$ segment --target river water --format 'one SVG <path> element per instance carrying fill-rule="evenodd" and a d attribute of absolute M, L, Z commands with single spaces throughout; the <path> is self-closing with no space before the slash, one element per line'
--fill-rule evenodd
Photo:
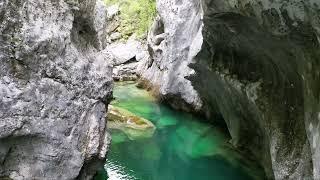
<path fill-rule="evenodd" d="M 244 162 L 242 157 L 229 146 L 228 141 L 228 137 L 217 128 L 212 125 L 204 123 L 201 119 L 190 114 L 174 110 L 163 104 L 158 103 L 147 91 L 136 88 L 135 83 L 116 83 L 114 91 L 114 96 L 116 99 L 112 104 L 130 111 L 153 122 L 157 128 L 152 137 L 148 136 L 136 137 L 130 137 L 120 130 L 110 130 L 112 137 L 112 143 L 108 155 L 108 159 L 104 167 L 108 175 L 101 173 L 94 179 L 101 180 L 194 180 L 244 180 L 257 179 L 258 175 L 253 175 L 250 165 Z"/>

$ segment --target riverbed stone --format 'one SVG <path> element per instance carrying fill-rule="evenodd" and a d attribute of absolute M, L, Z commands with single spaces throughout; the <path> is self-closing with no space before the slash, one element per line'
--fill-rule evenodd
<path fill-rule="evenodd" d="M 126 134 L 129 139 L 134 140 L 140 139 L 143 138 L 148 138 L 152 137 L 155 131 L 156 127 L 152 122 L 142 117 L 138 116 L 131 112 L 125 109 L 116 106 L 110 105 L 109 106 L 107 116 L 109 120 L 108 123 L 108 128 L 112 129 L 116 129 L 120 130 Z"/>

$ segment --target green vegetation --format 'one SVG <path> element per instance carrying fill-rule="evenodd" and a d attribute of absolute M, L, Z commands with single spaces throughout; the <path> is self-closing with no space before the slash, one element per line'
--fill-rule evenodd
<path fill-rule="evenodd" d="M 148 30 L 151 25 L 154 18 L 156 14 L 156 5 L 155 0 L 105 0 L 106 5 L 109 6 L 116 4 L 118 4 L 120 9 L 120 25 L 118 29 L 124 39 L 128 39 L 132 34 L 136 34 L 138 38 L 143 38 L 146 34 Z"/>

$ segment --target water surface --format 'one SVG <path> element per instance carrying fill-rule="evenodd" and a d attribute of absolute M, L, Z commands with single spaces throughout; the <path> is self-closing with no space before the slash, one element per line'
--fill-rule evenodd
<path fill-rule="evenodd" d="M 134 83 L 119 83 L 115 85 L 114 94 L 115 100 L 112 105 L 126 109 L 153 122 L 157 128 L 153 136 L 148 138 L 137 138 L 133 139 L 129 137 L 123 132 L 119 130 L 111 130 L 112 138 L 112 143 L 108 155 L 108 159 L 105 165 L 108 175 L 101 174 L 95 179 L 122 180 L 249 180 L 253 178 L 249 175 L 247 169 L 243 167 L 240 156 L 231 149 L 227 142 L 228 138 L 218 129 L 211 125 L 202 122 L 200 118 L 192 115 L 174 110 L 165 105 L 158 103 L 147 91 L 136 88 Z"/>

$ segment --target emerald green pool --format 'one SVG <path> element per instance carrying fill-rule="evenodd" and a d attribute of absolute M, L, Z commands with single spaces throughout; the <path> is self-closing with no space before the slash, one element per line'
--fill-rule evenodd
<path fill-rule="evenodd" d="M 115 85 L 114 94 L 115 100 L 112 105 L 126 109 L 153 122 L 157 128 L 153 137 L 130 138 L 123 132 L 119 130 L 111 130 L 112 138 L 112 143 L 108 155 L 108 159 L 105 166 L 108 175 L 101 174 L 95 179 L 122 180 L 243 180 L 258 178 L 250 173 L 250 167 L 243 165 L 242 159 L 228 144 L 228 138 L 217 128 L 211 125 L 202 122 L 199 118 L 187 113 L 176 111 L 163 104 L 159 104 L 147 91 L 136 88 L 134 83 L 119 83 Z"/>

